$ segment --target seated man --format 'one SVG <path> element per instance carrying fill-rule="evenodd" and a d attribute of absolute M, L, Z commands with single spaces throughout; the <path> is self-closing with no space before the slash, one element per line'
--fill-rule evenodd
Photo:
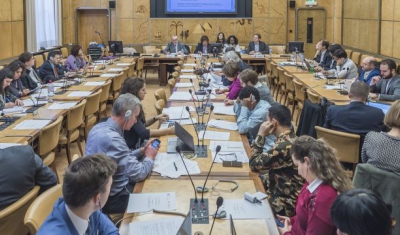
<path fill-rule="evenodd" d="M 350 104 L 346 105 L 332 105 L 328 108 L 326 117 L 324 127 L 330 129 L 364 136 L 371 131 L 381 131 L 383 127 L 384 114 L 382 110 L 365 104 L 368 98 L 369 91 L 369 87 L 366 83 L 358 81 L 354 81 L 351 86 L 348 95 L 350 99 Z"/>
<path fill-rule="evenodd" d="M 317 44 L 318 46 L 319 52 L 316 57 L 315 57 L 313 62 L 315 67 L 316 67 L 316 70 L 320 70 L 319 71 L 324 69 L 329 68 L 332 62 L 332 58 L 328 50 L 329 45 L 330 46 L 329 42 L 325 40 L 321 40 L 319 44 Z"/>
<path fill-rule="evenodd" d="M 102 214 L 101 209 L 104 204 L 106 204 L 112 183 L 112 176 L 115 172 L 117 167 L 115 162 L 108 157 L 102 154 L 98 154 L 76 159 L 66 170 L 62 188 L 63 196 L 57 200 L 52 211 L 40 228 L 37 235 L 58 234 L 97 234 L 102 235 L 119 234 L 118 229 L 106 215 Z"/>
<path fill-rule="evenodd" d="M 358 71 L 357 67 L 353 61 L 349 58 L 347 58 L 347 53 L 343 50 L 338 50 L 340 49 L 333 51 L 333 58 L 336 62 L 336 69 L 331 70 L 330 69 L 329 74 L 334 76 L 338 79 L 348 79 L 357 78 L 358 76 Z"/>
<path fill-rule="evenodd" d="M 396 71 L 396 64 L 393 60 L 389 59 L 384 59 L 380 65 L 380 69 L 381 77 L 373 77 L 371 81 L 370 91 L 370 95 L 372 99 L 393 101 L 400 99 L 400 78 Z"/>
<path fill-rule="evenodd" d="M 298 175 L 297 168 L 294 164 L 290 152 L 292 143 L 296 137 L 291 127 L 291 114 L 289 109 L 282 105 L 273 105 L 269 110 L 267 117 L 267 121 L 261 125 L 252 147 L 252 155 L 249 164 L 252 171 L 260 173 L 260 177 L 262 181 L 270 202 L 273 213 L 290 217 L 295 215 L 295 206 L 297 198 L 303 184 L 303 179 Z M 271 149 L 266 152 L 263 151 L 265 137 L 271 134 L 277 137 L 275 144 Z"/>
<path fill-rule="evenodd" d="M 21 146 L 16 146 L 0 149 L 0 211 L 17 201 L 28 193 L 36 185 L 40 186 L 40 193 L 57 184 L 57 178 L 54 172 L 48 167 L 44 165 L 42 159 L 36 155 L 30 145 L 23 145 Z"/>
<path fill-rule="evenodd" d="M 44 61 L 43 65 L 39 67 L 39 75 L 43 80 L 44 83 L 48 83 L 50 80 L 55 81 L 63 78 L 69 75 L 66 71 L 64 67 L 65 66 L 60 65 L 61 59 L 61 52 L 57 50 L 49 52 L 48 56 L 48 60 Z"/>
<path fill-rule="evenodd" d="M 274 99 L 270 92 L 269 88 L 258 81 L 258 75 L 254 70 L 250 69 L 245 69 L 238 76 L 241 81 L 241 87 L 250 86 L 256 87 L 259 92 L 260 96 L 260 99 L 265 101 L 272 105 L 275 103 Z"/>
<path fill-rule="evenodd" d="M 258 52 L 263 54 L 268 53 L 269 53 L 269 48 L 264 42 L 260 41 L 261 37 L 261 35 L 257 33 L 258 34 L 254 34 L 253 39 L 253 41 L 249 42 L 246 52 L 251 55 L 255 54 Z"/>
<path fill-rule="evenodd" d="M 109 198 L 103 209 L 104 213 L 124 213 L 128 204 L 129 196 L 133 189 L 135 182 L 142 181 L 151 173 L 154 163 L 154 159 L 158 150 L 151 147 L 152 140 L 148 142 L 145 147 L 132 151 L 128 147 L 124 139 L 123 134 L 125 130 L 130 130 L 133 125 L 137 122 L 137 118 L 140 112 L 140 100 L 128 92 L 119 96 L 114 103 L 111 117 L 104 122 L 99 123 L 93 127 L 88 136 L 85 152 L 85 155 L 90 155 L 98 153 L 103 153 L 111 158 L 117 163 L 118 167 L 116 172 L 113 177 L 113 182 Z"/>
<path fill-rule="evenodd" d="M 185 44 L 180 43 L 177 35 L 173 35 L 171 39 L 171 42 L 168 43 L 166 47 L 163 51 L 163 53 L 168 55 L 172 53 L 179 54 L 188 54 L 188 52 L 184 45 Z"/>
<path fill-rule="evenodd" d="M 362 72 L 358 79 L 359 81 L 363 81 L 367 83 L 369 85 L 371 82 L 373 77 L 378 76 L 380 76 L 380 72 L 378 68 L 377 67 L 377 62 L 374 57 L 366 57 L 362 62 L 361 69 L 362 67 Z"/>

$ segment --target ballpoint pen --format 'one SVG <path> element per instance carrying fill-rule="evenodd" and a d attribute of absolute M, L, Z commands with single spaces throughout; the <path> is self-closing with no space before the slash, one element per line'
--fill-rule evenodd
<path fill-rule="evenodd" d="M 178 171 L 178 169 L 175 162 L 173 163 L 176 171 Z"/>

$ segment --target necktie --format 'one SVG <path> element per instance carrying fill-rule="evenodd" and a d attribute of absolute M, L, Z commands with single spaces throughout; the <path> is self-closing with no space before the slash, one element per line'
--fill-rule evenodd
<path fill-rule="evenodd" d="M 175 53 L 178 53 L 178 47 L 179 46 L 175 45 Z"/>
<path fill-rule="evenodd" d="M 391 79 L 389 80 L 388 81 L 386 85 L 385 94 L 388 94 L 389 88 L 390 83 Z"/>
<path fill-rule="evenodd" d="M 58 78 L 58 74 L 56 66 L 54 66 L 54 69 L 53 67 L 55 77 Z"/>

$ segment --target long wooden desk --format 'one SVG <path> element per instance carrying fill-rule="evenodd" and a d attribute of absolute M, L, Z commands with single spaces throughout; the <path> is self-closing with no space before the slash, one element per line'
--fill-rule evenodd
<path fill-rule="evenodd" d="M 190 198 L 194 198 L 194 192 L 190 181 L 186 178 L 170 180 L 152 176 L 145 181 L 136 184 L 134 193 L 146 193 L 167 192 L 174 191 L 176 194 L 176 205 L 177 211 L 186 214 L 189 209 L 189 202 Z M 224 198 L 224 200 L 231 199 L 243 199 L 245 192 L 254 193 L 257 191 L 265 192 L 260 179 L 257 177 L 234 177 L 210 177 L 205 187 L 212 188 L 220 179 L 233 180 L 238 183 L 239 187 L 233 192 L 219 191 L 218 194 Z M 267 200 L 265 200 L 267 207 L 267 211 L 270 216 L 267 220 L 262 219 L 248 220 L 233 220 L 237 234 L 255 234 L 278 235 L 279 233 L 275 224 L 275 220 Z M 151 213 L 139 214 L 141 213 L 129 214 L 124 215 L 125 218 L 121 224 L 120 231 L 121 235 L 129 235 L 129 223 L 133 222 L 157 220 L 157 219 L 166 218 L 170 215 Z M 216 219 L 213 230 L 213 234 L 217 234 L 221 235 L 230 234 L 230 220 Z M 212 217 L 209 224 L 192 224 L 192 234 L 197 231 L 201 231 L 204 234 L 208 234 L 210 230 L 212 222 Z M 214 196 L 210 192 L 204 194 L 204 198 L 209 199 L 209 204 L 210 212 L 215 213 L 216 207 L 216 200 L 218 196 Z M 194 176 L 194 183 L 196 187 L 204 184 L 205 176 Z M 229 189 L 233 187 L 232 184 L 224 184 L 220 183 L 217 188 Z M 197 193 L 198 198 L 201 198 L 201 194 Z M 217 195 L 217 192 L 212 193 Z"/>

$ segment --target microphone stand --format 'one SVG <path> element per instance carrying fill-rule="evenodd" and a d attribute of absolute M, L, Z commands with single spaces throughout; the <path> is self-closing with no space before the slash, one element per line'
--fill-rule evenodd
<path fill-rule="evenodd" d="M 104 42 L 102 35 L 100 32 L 96 31 L 100 38 L 102 42 L 102 43 L 104 46 L 107 54 L 109 55 L 109 51 L 105 43 Z"/>
<path fill-rule="evenodd" d="M 33 113 L 38 109 L 44 105 L 45 104 L 39 105 L 39 98 L 41 94 L 43 87 L 44 86 L 41 86 L 38 98 L 36 98 L 36 102 L 37 100 L 36 105 L 33 99 L 29 96 L 28 97 L 31 101 L 32 99 L 32 101 L 34 105 L 30 108 L 26 110 L 26 113 Z"/>

